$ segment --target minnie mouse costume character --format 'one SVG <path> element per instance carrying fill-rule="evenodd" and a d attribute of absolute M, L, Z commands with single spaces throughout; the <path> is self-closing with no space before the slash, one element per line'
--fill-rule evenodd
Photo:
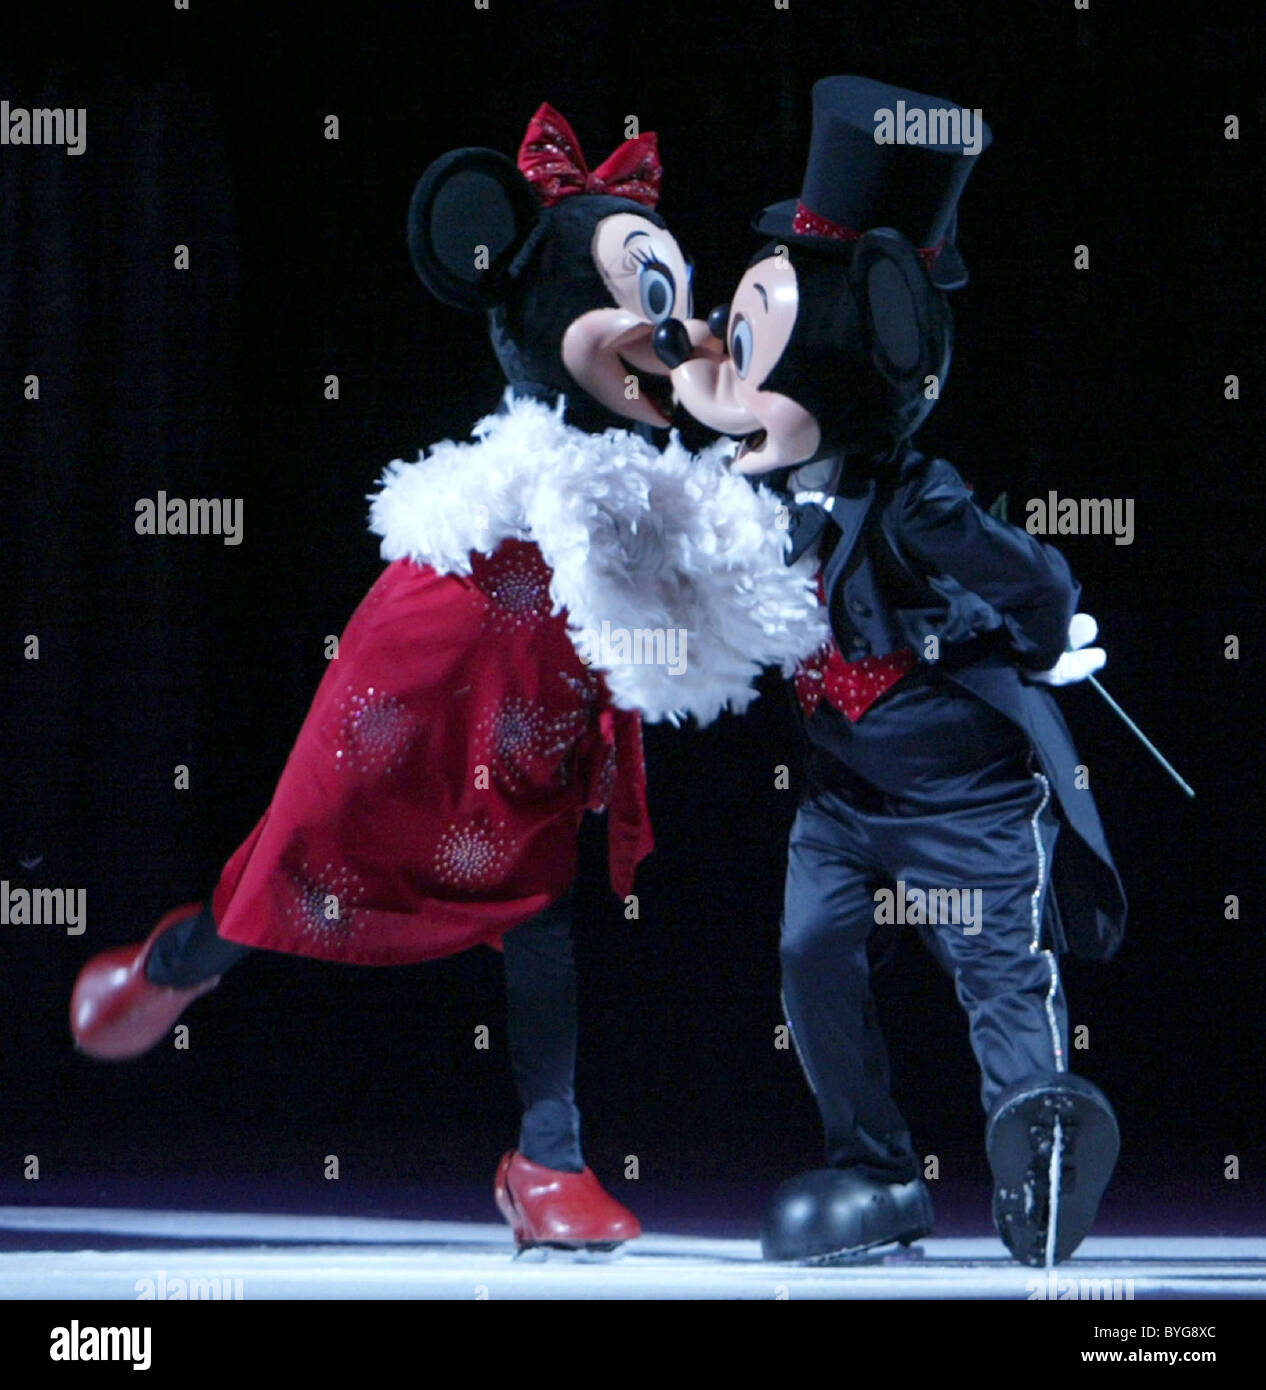
<path fill-rule="evenodd" d="M 800 198 L 765 209 L 755 227 L 775 240 L 756 255 L 728 304 L 708 320 L 723 342 L 695 345 L 683 325 L 663 324 L 656 336 L 682 405 L 708 426 L 744 437 L 732 467 L 781 481 L 791 514 L 792 556 L 816 553 L 831 637 L 794 680 L 807 738 L 807 786 L 790 838 L 781 949 L 784 1001 L 794 1040 L 825 1124 L 827 1167 L 786 1182 L 772 1200 L 761 1238 L 767 1259 L 829 1261 L 928 1233 L 933 1211 L 907 1127 L 890 1096 L 887 1055 L 872 1001 L 867 945 L 877 922 L 912 921 L 954 979 L 981 1072 L 997 1229 L 1020 1261 L 1047 1265 L 1068 1256 L 1089 1229 L 1118 1154 L 1117 1122 L 1101 1091 L 1067 1071 L 1067 1015 L 1056 952 L 1108 959 L 1124 931 L 1125 901 L 1090 792 L 1076 782 L 1077 754 L 1048 685 L 1085 678 L 1104 663 L 1092 618 L 1075 612 L 1079 590 L 1059 552 L 984 512 L 950 463 L 918 453 L 910 438 L 931 409 L 950 363 L 952 332 L 946 293 L 967 282 L 955 239 L 957 204 L 976 155 L 991 139 L 983 120 L 966 149 L 973 116 L 950 103 L 861 78 L 839 77 L 815 84 L 812 145 Z M 900 111 L 933 142 L 882 143 L 877 134 Z"/>
<path fill-rule="evenodd" d="M 516 162 L 488 149 L 459 149 L 434 161 L 415 188 L 407 226 L 413 264 L 427 287 L 449 306 L 489 312 L 492 342 L 509 384 L 501 412 L 478 422 L 472 443 L 442 442 L 414 463 L 393 462 L 371 504 L 371 524 L 389 564 L 348 623 L 264 816 L 226 865 L 208 902 L 168 912 L 143 943 L 98 955 L 81 972 L 71 1000 L 71 1030 L 80 1049 L 99 1058 L 135 1057 L 161 1040 L 184 1009 L 253 948 L 380 966 L 429 960 L 485 943 L 505 952 L 509 1052 L 524 1109 L 518 1147 L 500 1161 L 494 1195 L 519 1244 L 611 1247 L 640 1234 L 637 1219 L 604 1191 L 583 1161 L 574 1093 L 576 991 L 568 897 L 577 864 L 577 831 L 585 811 L 609 808 L 609 862 L 615 892 L 630 894 L 636 865 L 651 849 L 639 717 L 712 719 L 728 704 L 745 708 L 761 662 L 791 667 L 822 640 L 809 574 L 786 568 L 772 494 L 757 495 L 713 456 L 693 458 L 673 439 L 663 451 L 619 425 L 666 426 L 649 384 L 668 377 L 651 344 L 657 322 L 690 314 L 689 264 L 655 208 L 661 172 L 653 133 L 627 142 L 591 174 L 566 121 L 546 104 L 533 117 Z M 596 632 L 685 631 L 690 660 L 633 665 L 607 660 Z"/>

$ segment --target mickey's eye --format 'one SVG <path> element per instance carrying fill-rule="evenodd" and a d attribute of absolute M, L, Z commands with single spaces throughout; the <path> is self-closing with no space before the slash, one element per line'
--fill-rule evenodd
<path fill-rule="evenodd" d="M 751 325 L 742 314 L 734 316 L 731 332 L 730 354 L 736 371 L 740 378 L 746 378 L 751 362 L 753 346 Z"/>
<path fill-rule="evenodd" d="M 652 323 L 658 324 L 670 316 L 676 299 L 676 286 L 674 278 L 668 266 L 656 259 L 639 257 L 641 268 L 638 279 L 640 302 L 644 316 Z"/>

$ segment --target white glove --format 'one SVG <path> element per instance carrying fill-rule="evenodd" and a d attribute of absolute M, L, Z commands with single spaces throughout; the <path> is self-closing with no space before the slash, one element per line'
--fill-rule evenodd
<path fill-rule="evenodd" d="M 1076 613 L 1070 621 L 1068 636 L 1068 649 L 1055 666 L 1044 672 L 1029 673 L 1029 680 L 1055 686 L 1061 686 L 1084 680 L 1106 664 L 1106 652 L 1101 648 L 1088 646 L 1098 635 L 1097 621 L 1087 613 Z"/>

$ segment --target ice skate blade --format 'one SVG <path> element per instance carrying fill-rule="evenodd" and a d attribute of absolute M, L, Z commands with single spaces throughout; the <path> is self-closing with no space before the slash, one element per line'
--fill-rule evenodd
<path fill-rule="evenodd" d="M 598 1243 L 583 1245 L 570 1245 L 542 1242 L 518 1245 L 512 1258 L 515 1262 L 538 1263 L 561 1260 L 568 1263 L 607 1263 L 619 1258 L 628 1242 Z"/>
<path fill-rule="evenodd" d="M 908 1240 L 888 1240 L 861 1247 L 855 1247 L 820 1255 L 807 1257 L 791 1262 L 799 1265 L 816 1267 L 879 1266 L 916 1264 L 926 1258 L 923 1246 L 912 1243 L 919 1237 L 912 1237 Z"/>

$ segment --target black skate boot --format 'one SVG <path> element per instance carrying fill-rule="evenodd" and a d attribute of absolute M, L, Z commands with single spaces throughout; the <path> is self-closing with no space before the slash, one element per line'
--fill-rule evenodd
<path fill-rule="evenodd" d="M 1066 1074 L 1055 1074 L 1010 1086 L 996 1101 L 987 1124 L 986 1149 L 994 1180 L 993 1218 L 1000 1237 L 1016 1259 L 1027 1265 L 1050 1267 L 1071 1255 L 1091 1228 L 1119 1153 L 1119 1133 L 1112 1107 L 1101 1091 L 1086 1079 Z"/>
<path fill-rule="evenodd" d="M 933 1215 L 930 1193 L 920 1178 L 906 1183 L 886 1183 L 868 1177 L 856 1170 L 822 1169 L 809 1172 L 784 1182 L 775 1192 L 765 1216 L 761 1234 L 762 1252 L 765 1260 L 819 1264 L 843 1263 L 857 1259 L 883 1246 L 895 1243 L 908 1244 L 932 1231 Z"/>

